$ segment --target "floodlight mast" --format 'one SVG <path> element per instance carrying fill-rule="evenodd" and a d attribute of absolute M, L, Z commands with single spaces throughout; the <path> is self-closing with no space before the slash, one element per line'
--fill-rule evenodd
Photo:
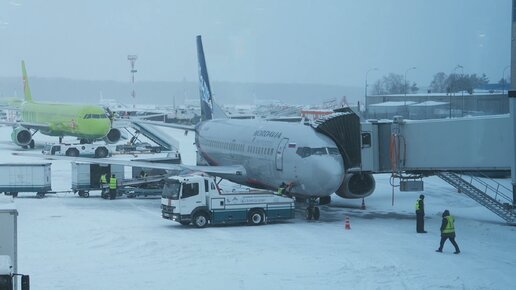
<path fill-rule="evenodd" d="M 137 55 L 128 55 L 127 59 L 130 61 L 131 67 L 131 77 L 132 75 L 131 81 L 132 87 L 132 91 L 131 95 L 133 99 L 133 109 L 135 106 L 135 95 L 136 97 L 135 90 L 135 74 L 137 71 L 135 68 L 135 63 L 137 59 Z"/>

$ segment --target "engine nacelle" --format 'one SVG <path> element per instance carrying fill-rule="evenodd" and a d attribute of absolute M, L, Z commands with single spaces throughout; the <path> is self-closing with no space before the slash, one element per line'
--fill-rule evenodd
<path fill-rule="evenodd" d="M 373 175 L 369 173 L 349 173 L 344 176 L 344 181 L 336 192 L 337 195 L 343 198 L 354 199 L 367 197 L 373 193 L 376 184 Z"/>
<path fill-rule="evenodd" d="M 30 143 L 32 139 L 32 134 L 30 130 L 24 127 L 17 127 L 13 129 L 11 136 L 12 141 L 16 144 L 20 146 L 28 146 Z"/>
<path fill-rule="evenodd" d="M 121 138 L 121 134 L 122 135 L 120 130 L 116 128 L 111 128 L 107 135 L 103 138 L 104 141 L 109 144 L 117 143 Z"/>

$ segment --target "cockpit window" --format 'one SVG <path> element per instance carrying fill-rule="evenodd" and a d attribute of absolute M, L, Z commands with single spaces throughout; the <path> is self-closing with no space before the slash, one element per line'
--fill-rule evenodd
<path fill-rule="evenodd" d="M 296 149 L 296 154 L 297 154 L 303 158 L 305 158 L 311 155 L 311 151 L 309 147 L 298 147 L 297 151 Z"/>
<path fill-rule="evenodd" d="M 340 155 L 340 153 L 338 149 L 339 148 L 329 147 L 327 148 L 330 155 Z"/>
<path fill-rule="evenodd" d="M 321 147 L 317 148 L 305 147 L 298 147 L 297 151 L 296 149 L 296 154 L 297 154 L 303 158 L 310 157 L 308 156 L 315 155 L 328 155 L 326 154 L 335 155 L 340 155 L 338 148 L 330 147 Z"/>
<path fill-rule="evenodd" d="M 328 154 L 325 147 L 321 147 L 323 148 L 311 148 L 311 154 L 314 155 L 324 155 Z"/>

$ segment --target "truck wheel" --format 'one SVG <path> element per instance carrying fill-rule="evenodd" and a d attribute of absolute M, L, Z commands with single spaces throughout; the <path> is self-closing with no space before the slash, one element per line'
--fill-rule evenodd
<path fill-rule="evenodd" d="M 95 150 L 95 157 L 98 158 L 104 158 L 108 156 L 108 151 L 106 147 L 100 147 Z"/>
<path fill-rule="evenodd" d="M 259 225 L 263 223 L 264 221 L 264 214 L 259 210 L 251 210 L 250 214 L 249 212 L 248 223 L 250 225 Z"/>
<path fill-rule="evenodd" d="M 87 198 L 89 197 L 89 192 L 87 191 L 79 190 L 78 194 L 80 197 Z"/>
<path fill-rule="evenodd" d="M 207 214 L 203 212 L 198 212 L 200 213 L 196 213 L 193 218 L 193 224 L 198 228 L 203 228 L 207 226 L 208 222 L 208 218 Z"/>
<path fill-rule="evenodd" d="M 13 198 L 17 197 L 18 196 L 18 192 L 10 192 L 9 195 L 13 196 Z"/>
<path fill-rule="evenodd" d="M 36 197 L 39 198 L 43 198 L 45 196 L 45 192 L 37 192 Z"/>
<path fill-rule="evenodd" d="M 155 153 L 160 153 L 161 151 L 161 147 L 160 149 L 159 147 L 155 149 Z"/>
<path fill-rule="evenodd" d="M 69 148 L 66 152 L 66 156 L 77 157 L 79 156 L 79 151 L 77 149 L 73 148 Z"/>

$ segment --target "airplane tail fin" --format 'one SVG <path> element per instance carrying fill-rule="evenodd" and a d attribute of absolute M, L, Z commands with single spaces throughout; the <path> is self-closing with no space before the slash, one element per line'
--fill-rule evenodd
<path fill-rule="evenodd" d="M 25 101 L 30 102 L 32 102 L 32 97 L 30 89 L 29 82 L 24 61 L 22 61 L 22 69 L 23 81 L 24 91 Z"/>
<path fill-rule="evenodd" d="M 228 118 L 223 111 L 213 100 L 213 98 L 210 84 L 207 69 L 203 48 L 201 36 L 199 34 L 196 39 L 197 41 L 197 50 L 199 70 L 199 84 L 201 107 L 201 121 L 209 120 L 215 118 Z"/>

